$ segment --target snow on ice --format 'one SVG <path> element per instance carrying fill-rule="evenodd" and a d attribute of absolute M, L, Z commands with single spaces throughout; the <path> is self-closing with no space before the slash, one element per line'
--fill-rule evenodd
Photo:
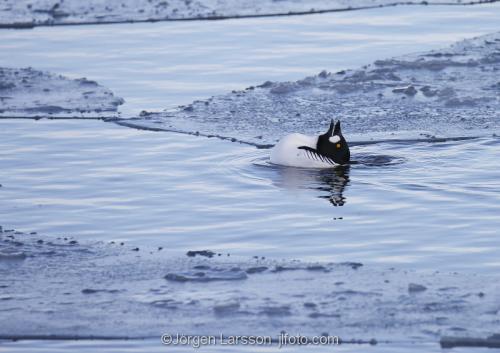
<path fill-rule="evenodd" d="M 363 68 L 332 73 L 325 71 L 295 82 L 266 82 L 258 86 L 210 98 L 161 112 L 143 112 L 139 118 L 120 121 L 123 125 L 147 129 L 177 131 L 206 136 L 214 136 L 264 147 L 274 144 L 281 136 L 293 132 L 316 134 L 323 131 L 332 118 L 342 120 L 344 135 L 349 136 L 350 141 L 360 141 L 369 138 L 449 138 L 493 135 L 500 131 L 500 32 L 459 42 L 445 49 L 381 60 Z"/>
<path fill-rule="evenodd" d="M 125 102 L 122 98 L 115 97 L 110 90 L 86 78 L 72 79 L 63 76 L 28 68 L 0 68 L 0 117 L 56 117 L 60 116 L 67 117 L 106 117 L 117 116 L 117 107 Z"/>
<path fill-rule="evenodd" d="M 3 229 L 0 233 L 0 295 L 2 318 L 10 324 L 0 327 L 0 338 L 59 337 L 71 338 L 102 337 L 157 338 L 160 332 L 178 332 L 182 334 L 231 335 L 278 335 L 281 331 L 308 336 L 326 334 L 339 336 L 343 341 L 358 340 L 365 342 L 402 342 L 408 339 L 438 341 L 440 336 L 461 337 L 489 337 L 498 331 L 498 281 L 487 275 L 473 275 L 433 271 L 419 272 L 380 266 L 364 266 L 357 262 L 334 263 L 308 263 L 296 260 L 277 260 L 258 257 L 246 258 L 215 253 L 213 257 L 201 256 L 190 257 L 171 254 L 156 248 L 132 248 L 126 244 L 79 242 L 70 237 L 55 238 Z"/>

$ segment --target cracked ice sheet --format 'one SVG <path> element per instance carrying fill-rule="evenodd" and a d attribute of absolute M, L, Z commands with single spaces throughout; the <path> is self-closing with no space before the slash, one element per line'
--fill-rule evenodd
<path fill-rule="evenodd" d="M 352 141 L 372 139 L 483 136 L 500 133 L 500 32 L 462 41 L 444 49 L 377 61 L 371 65 L 355 70 L 342 71 L 335 73 L 326 72 L 294 82 L 266 82 L 259 86 L 214 97 L 162 112 L 142 112 L 140 118 L 119 122 L 124 125 L 148 129 L 177 131 L 225 138 L 261 146 L 272 145 L 285 133 L 298 132 L 314 134 L 324 130 L 331 118 L 342 119 L 344 133 Z"/>
<path fill-rule="evenodd" d="M 401 1 L 393 0 L 310 0 L 306 1 L 288 0 L 257 0 L 253 1 L 239 0 L 124 0 L 117 1 L 113 0 L 104 1 L 100 0 L 81 1 L 77 0 L 38 0 L 32 1 L 4 0 L 0 5 L 0 27 L 16 27 L 20 28 L 41 25 L 55 25 L 93 23 L 107 23 L 170 20 L 189 19 L 211 19 L 256 16 L 298 14 L 348 10 L 410 4 L 417 5 L 437 5 L 441 4 L 454 5 L 473 4 L 494 2 L 497 0 L 473 0 L 465 2 L 458 0 Z"/>
<path fill-rule="evenodd" d="M 76 79 L 70 79 L 66 77 L 30 68 L 0 68 L 0 117 L 58 117 L 58 116 L 83 118 L 88 117 L 117 117 L 117 107 L 125 101 L 121 98 L 115 97 L 110 90 L 86 78 Z"/>
<path fill-rule="evenodd" d="M 439 272 L 416 272 L 378 266 L 366 267 L 359 263 L 307 263 L 297 260 L 281 260 L 235 257 L 216 253 L 211 257 L 198 256 L 187 257 L 180 254 L 154 248 L 133 249 L 128 245 L 78 242 L 70 238 L 54 238 L 5 230 L 0 235 L 0 318 L 10 324 L 0 326 L 0 338 L 42 337 L 52 335 L 69 338 L 96 336 L 103 337 L 157 337 L 164 332 L 178 332 L 182 334 L 215 334 L 277 335 L 283 330 L 295 334 L 314 336 L 325 333 L 338 336 L 344 340 L 356 339 L 411 343 L 419 340 L 437 342 L 442 335 L 487 337 L 498 330 L 499 305 L 498 301 L 499 285 L 493 276 Z"/>

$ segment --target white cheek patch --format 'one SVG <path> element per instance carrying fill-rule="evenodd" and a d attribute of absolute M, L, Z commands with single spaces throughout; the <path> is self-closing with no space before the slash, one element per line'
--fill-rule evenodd
<path fill-rule="evenodd" d="M 329 139 L 329 140 L 331 143 L 335 143 L 339 142 L 341 138 L 339 137 L 341 136 L 335 135 L 333 137 L 332 135 Z"/>

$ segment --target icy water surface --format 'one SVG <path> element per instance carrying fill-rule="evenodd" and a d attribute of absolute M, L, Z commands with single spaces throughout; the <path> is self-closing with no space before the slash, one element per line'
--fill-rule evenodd
<path fill-rule="evenodd" d="M 33 67 L 40 70 L 47 70 L 73 78 L 85 77 L 111 89 L 116 96 L 125 98 L 125 104 L 119 108 L 126 118 L 143 110 L 155 111 L 229 92 L 268 81 L 294 81 L 324 70 L 335 71 L 359 67 L 377 60 L 399 55 L 445 47 L 459 40 L 500 30 L 500 3 L 474 6 L 424 6 L 396 7 L 329 14 L 290 17 L 178 23 L 124 24 L 109 26 L 85 26 L 50 28 L 36 28 L 32 30 L 2 30 L 0 44 L 0 66 Z"/>
<path fill-rule="evenodd" d="M 0 27 L 9 28 L 29 28 L 33 26 L 102 23 L 138 22 L 191 19 L 210 19 L 233 18 L 316 13 L 338 11 L 345 11 L 397 5 L 434 5 L 438 4 L 457 5 L 462 5 L 462 0 L 429 0 L 424 3 L 420 1 L 368 0 L 312 0 L 306 1 L 284 0 L 255 0 L 250 2 L 233 0 L 208 0 L 194 1 L 172 0 L 168 2 L 159 0 L 151 0 L 87 1 L 83 3 L 76 0 L 59 1 L 55 0 L 40 0 L 34 5 L 25 6 L 24 2 L 17 2 L 13 0 L 3 0 L 3 7 L 0 11 Z M 493 2 L 497 0 L 471 0 L 466 3 L 471 4 Z"/>
<path fill-rule="evenodd" d="M 166 352 L 193 352 L 192 347 L 179 347 L 174 350 L 170 347 L 160 346 L 156 340 L 140 340 L 115 343 L 117 342 L 102 341 L 80 342 L 76 343 L 56 342 L 25 341 L 17 343 L 7 343 L 3 345 L 6 352 L 18 353 L 43 352 L 53 353 L 66 352 L 70 349 L 83 353 L 101 351 L 105 351 L 111 353 L 134 353 L 147 351 L 153 353 Z M 400 345 L 393 347 L 387 345 L 369 346 L 355 345 L 344 345 L 329 347 L 314 346 L 310 351 L 319 352 L 333 352 L 345 353 L 366 351 L 373 353 L 400 353 L 415 352 L 415 345 L 410 344 Z M 218 352 L 223 351 L 228 353 L 235 352 L 282 352 L 286 353 L 291 352 L 303 352 L 306 348 L 298 346 L 279 349 L 276 346 L 272 347 L 222 347 L 212 347 L 208 346 L 202 348 L 204 352 Z M 418 348 L 428 353 L 443 352 L 438 345 L 430 343 L 419 344 Z M 492 349 L 482 348 L 472 348 L 458 348 L 453 349 L 453 353 L 486 352 L 490 352 Z M 46 348 L 33 349 L 37 344 Z"/>
<path fill-rule="evenodd" d="M 158 337 L 164 330 L 212 334 L 230 329 L 247 334 L 277 332 L 286 329 L 317 335 L 327 330 L 344 338 L 379 339 L 372 351 L 439 351 L 438 340 L 443 335 L 485 337 L 498 331 L 498 292 L 500 188 L 498 162 L 500 139 L 490 134 L 484 138 L 436 143 L 395 142 L 351 146 L 354 163 L 350 168 L 323 171 L 282 168 L 268 164 L 268 150 L 224 141 L 164 132 L 141 131 L 100 121 L 0 120 L 0 224 L 3 228 L 0 283 L 5 337 L 26 334 L 108 335 L 116 337 Z M 1 31 L 0 66 L 31 66 L 76 78 L 84 76 L 100 83 L 127 100 L 121 111 L 126 118 L 144 109 L 157 110 L 268 81 L 296 80 L 320 71 L 353 68 L 387 57 L 446 46 L 457 40 L 499 30 L 499 4 L 470 7 L 392 8 L 346 13 L 274 19 L 251 19 L 216 22 L 172 23 L 37 29 L 30 31 Z M 11 351 L 109 351 L 166 350 L 155 340 L 127 342 L 41 342 L 2 343 L 0 350 Z M 225 256 L 210 259 L 185 257 L 186 250 L 210 249 Z M 358 347 L 343 345 L 338 351 L 359 351 Z M 39 234 L 17 234 L 7 229 Z M 322 263 L 304 264 L 293 259 Z M 276 350 L 259 346 L 260 351 Z"/>
<path fill-rule="evenodd" d="M 358 163 L 346 169 L 316 171 L 272 166 L 268 162 L 268 151 L 229 142 L 170 133 L 140 131 L 98 121 L 37 121 L 1 120 L 0 139 L 1 170 L 0 209 L 3 226 L 50 235 L 71 235 L 80 239 L 120 240 L 135 245 L 162 246 L 175 252 L 207 248 L 234 254 L 335 261 L 354 261 L 404 264 L 423 269 L 464 269 L 483 272 L 497 270 L 500 241 L 497 230 L 500 225 L 500 173 L 496 161 L 500 148 L 498 137 L 439 143 L 384 143 L 352 147 L 352 156 Z"/>

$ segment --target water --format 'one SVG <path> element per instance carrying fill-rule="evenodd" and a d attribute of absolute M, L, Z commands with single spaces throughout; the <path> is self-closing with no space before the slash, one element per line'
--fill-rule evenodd
<path fill-rule="evenodd" d="M 174 134 L 137 131 L 100 122 L 1 121 L 1 210 L 3 226 L 55 235 L 70 234 L 88 239 L 123 240 L 138 244 L 167 245 L 181 251 L 191 248 L 233 249 L 241 253 L 325 260 L 338 259 L 406 263 L 419 267 L 496 268 L 494 230 L 499 225 L 494 216 L 498 212 L 497 175 L 492 159 L 498 151 L 497 139 L 439 144 L 378 145 L 353 148 L 353 155 L 387 156 L 389 163 L 379 166 L 356 165 L 342 175 L 270 167 L 267 162 L 268 152 L 237 144 Z M 383 57 L 440 47 L 459 39 L 498 30 L 500 3 L 468 7 L 401 7 L 284 18 L 231 20 L 218 22 L 167 23 L 53 28 L 38 28 L 29 31 L 3 30 L 0 45 L 0 65 L 34 66 L 75 77 L 86 76 L 108 86 L 127 100 L 123 114 L 166 107 L 268 80 L 295 80 L 324 68 L 332 70 L 358 66 Z M 465 255 L 470 261 L 459 261 Z"/>
<path fill-rule="evenodd" d="M 498 270 L 499 240 L 496 236 L 500 221 L 500 176 L 495 157 L 500 151 L 500 139 L 491 138 L 441 143 L 389 143 L 352 147 L 352 157 L 360 162 L 345 170 L 323 171 L 276 167 L 268 163 L 268 151 L 224 141 L 170 133 L 140 131 L 98 121 L 36 121 L 2 120 L 0 138 L 1 169 L 0 210 L 3 226 L 50 235 L 72 235 L 78 238 L 125 241 L 134 245 L 162 246 L 177 252 L 207 248 L 236 254 L 332 261 L 353 261 L 404 264 L 423 269 L 465 269 L 482 272 Z"/>
<path fill-rule="evenodd" d="M 169 255 L 181 256 L 188 250 L 207 248 L 236 255 L 319 261 L 361 261 L 368 267 L 380 265 L 428 271 L 443 270 L 496 275 L 499 266 L 500 176 L 496 160 L 500 150 L 500 140 L 495 137 L 439 143 L 382 143 L 351 148 L 356 164 L 345 170 L 317 171 L 276 167 L 268 164 L 268 151 L 230 142 L 164 132 L 140 131 L 99 121 L 46 121 L 0 120 L 0 226 L 28 232 L 35 231 L 44 236 L 72 236 L 79 240 L 125 241 L 129 246 L 165 248 Z M 392 8 L 333 14 L 273 19 L 251 19 L 216 22 L 167 23 L 59 28 L 40 28 L 30 31 L 2 31 L 0 65 L 32 66 L 75 77 L 88 76 L 127 99 L 122 115 L 163 108 L 269 80 L 294 80 L 325 69 L 333 70 L 359 66 L 384 57 L 440 47 L 459 39 L 498 30 L 498 4 L 469 7 L 432 7 Z M 92 351 L 99 347 L 108 351 L 165 349 L 156 342 L 27 342 L 1 344 L 0 351 Z M 233 298 L 235 287 L 214 285 L 207 291 L 195 285 L 182 289 L 199 298 Z M 406 341 L 373 347 L 373 351 L 393 348 L 399 351 L 439 350 L 437 343 L 413 342 Z M 262 282 L 254 278 L 247 286 L 257 306 Z M 92 299 L 80 300 L 73 306 L 80 314 L 95 306 Z M 308 282 L 302 277 L 299 281 L 287 280 L 286 285 L 300 292 Z M 134 298 L 153 297 L 147 285 L 133 293 Z M 328 287 L 317 286 L 318 302 L 329 297 Z M 50 306 L 64 305 L 61 295 L 47 296 Z M 214 315 L 202 308 L 198 320 L 202 321 Z M 269 295 L 284 298 L 281 289 L 272 288 Z M 20 311 L 17 319 L 32 316 L 34 312 Z M 341 346 L 340 351 L 358 350 L 356 346 Z M 103 296 L 102 305 L 117 298 Z M 381 291 L 376 274 L 373 286 Z M 444 295 L 429 299 L 449 301 Z M 254 317 L 250 320 L 243 317 L 239 321 L 258 322 Z M 37 306 L 39 299 L 26 303 Z M 277 283 L 270 273 L 267 280 Z M 351 313 L 362 316 L 359 308 Z M 48 284 L 39 288 L 51 291 Z M 38 291 L 26 292 L 36 297 Z"/>
<path fill-rule="evenodd" d="M 382 58 L 444 47 L 460 39 L 497 31 L 500 23 L 500 4 L 487 4 L 479 6 L 405 6 L 317 15 L 274 18 L 246 19 L 219 21 L 198 21 L 182 23 L 126 24 L 107 26 L 44 27 L 31 30 L 2 30 L 0 44 L 0 66 L 31 66 L 77 78 L 84 76 L 112 89 L 115 95 L 125 98 L 126 104 L 120 108 L 126 117 L 145 109 L 150 111 L 163 109 L 258 84 L 268 80 L 275 81 L 297 80 L 317 73 L 324 69 L 332 71 L 356 68 Z"/>

